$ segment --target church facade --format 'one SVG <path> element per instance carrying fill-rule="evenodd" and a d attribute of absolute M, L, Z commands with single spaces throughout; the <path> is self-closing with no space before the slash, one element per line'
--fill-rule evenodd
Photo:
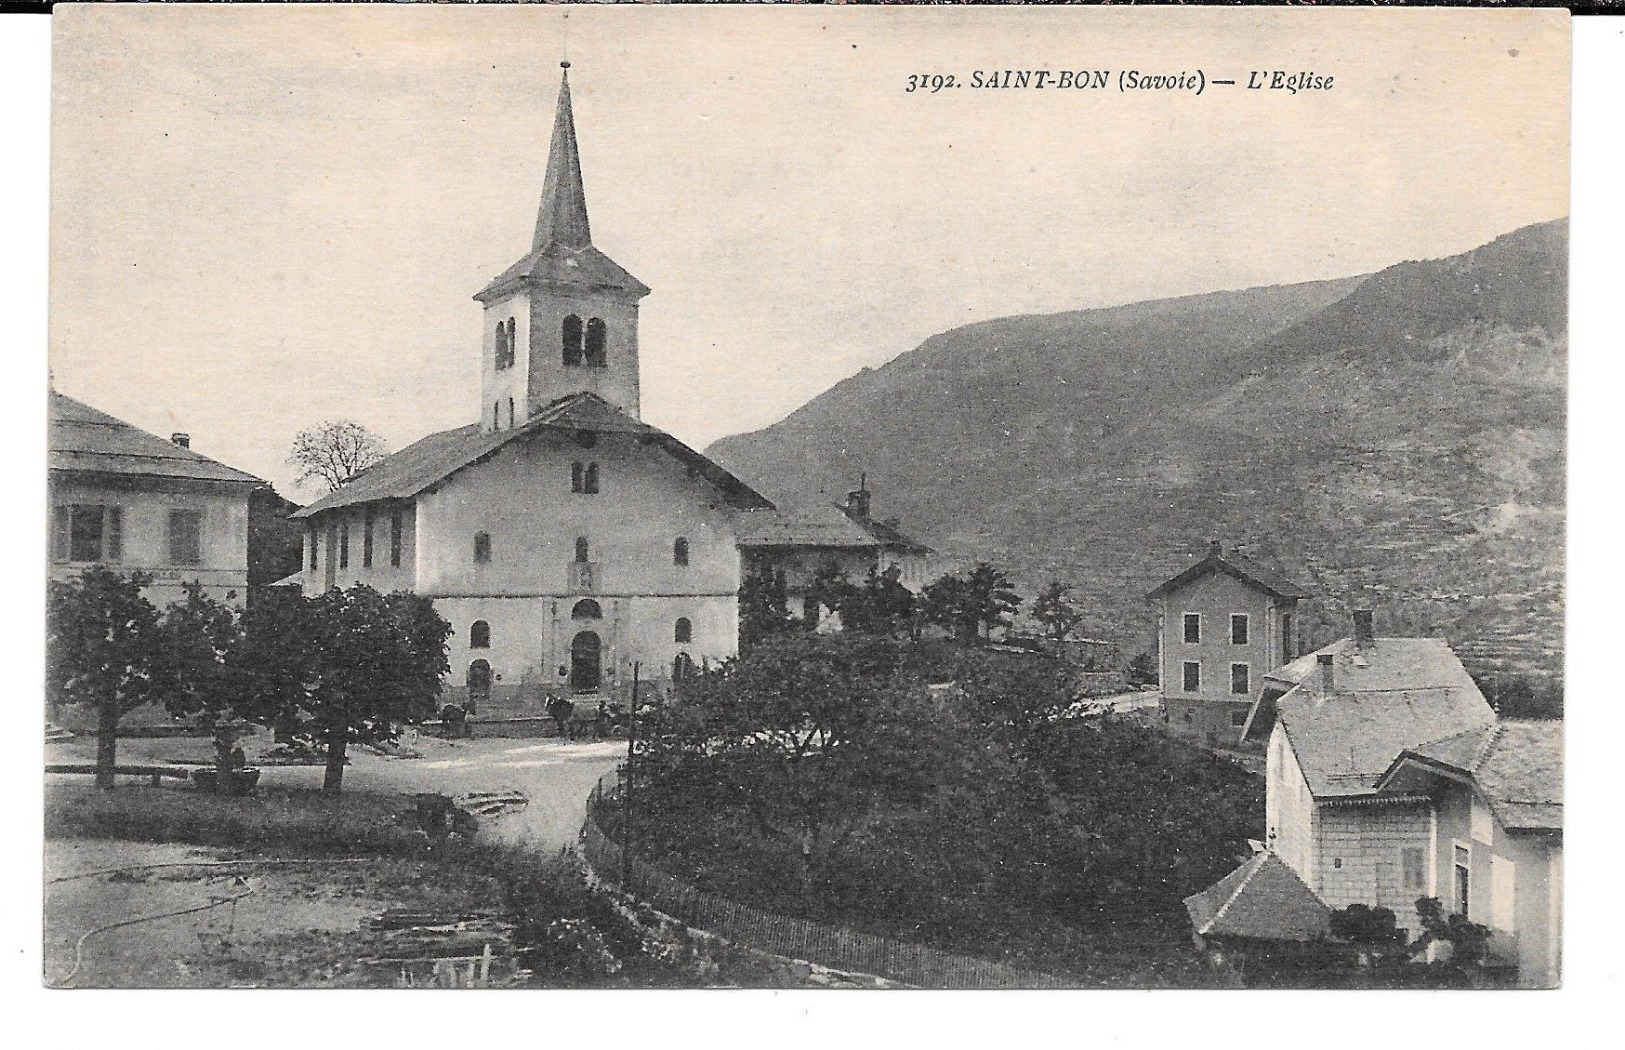
<path fill-rule="evenodd" d="M 408 589 L 430 597 L 453 628 L 448 699 L 470 705 L 479 717 L 538 715 L 550 695 L 626 696 L 634 673 L 651 684 L 736 653 L 742 561 L 738 543 L 741 521 L 774 508 L 768 499 L 695 450 L 640 419 L 637 306 L 649 289 L 592 245 L 566 71 L 560 94 L 532 250 L 475 296 L 484 308 L 479 423 L 422 438 L 296 514 L 305 526 L 304 562 L 298 581 L 307 595 L 362 582 L 382 590 Z"/>

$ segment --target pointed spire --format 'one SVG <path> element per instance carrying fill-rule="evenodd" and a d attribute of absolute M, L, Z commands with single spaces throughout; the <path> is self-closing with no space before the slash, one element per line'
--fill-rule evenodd
<path fill-rule="evenodd" d="M 581 173 L 578 146 L 574 124 L 568 75 L 569 61 L 560 63 L 564 71 L 560 89 L 543 190 L 533 242 L 533 249 L 541 249 L 553 243 L 570 248 L 583 248 L 592 243 Z"/>

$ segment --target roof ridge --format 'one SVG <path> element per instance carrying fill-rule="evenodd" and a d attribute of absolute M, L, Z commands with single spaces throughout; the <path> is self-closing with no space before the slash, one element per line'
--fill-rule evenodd
<path fill-rule="evenodd" d="M 1487 758 L 1505 730 L 1498 720 L 1490 725 L 1490 732 L 1484 737 L 1470 762 L 1469 772 L 1476 774 L 1478 770 Z M 1482 731 L 1482 727 L 1471 732 Z"/>
<path fill-rule="evenodd" d="M 1252 867 L 1216 911 L 1204 927 L 1209 929 L 1225 915 L 1233 902 L 1238 899 L 1241 894 L 1261 869 L 1272 854 L 1267 850 L 1256 855 L 1251 862 Z"/>

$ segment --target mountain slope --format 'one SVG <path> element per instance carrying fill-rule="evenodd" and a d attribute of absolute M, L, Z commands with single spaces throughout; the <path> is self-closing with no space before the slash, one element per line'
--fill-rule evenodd
<path fill-rule="evenodd" d="M 1320 590 L 1321 634 L 1336 635 L 1347 607 L 1373 603 L 1386 630 L 1433 631 L 1528 667 L 1554 667 L 1561 640 L 1566 259 L 1566 222 L 1522 228 L 1460 257 L 1400 264 L 1362 278 L 1185 297 L 1100 310 L 994 320 L 942 333 L 877 370 L 867 370 L 835 386 L 771 428 L 719 440 L 709 452 L 727 467 L 751 479 L 795 479 L 796 489 L 767 493 L 788 504 L 843 491 L 866 470 L 882 514 L 900 514 L 910 531 L 956 560 L 989 558 L 1009 566 L 1030 593 L 1052 576 L 1071 582 L 1095 610 L 1090 629 L 1143 648 L 1151 625 L 1141 595 L 1211 537 L 1248 545 Z"/>

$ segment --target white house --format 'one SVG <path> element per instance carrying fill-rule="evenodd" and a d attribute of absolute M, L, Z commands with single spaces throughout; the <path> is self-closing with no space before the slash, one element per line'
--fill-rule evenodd
<path fill-rule="evenodd" d="M 267 482 L 192 451 L 188 435 L 178 433 L 167 441 L 53 390 L 50 395 L 49 481 L 51 524 L 50 578 L 69 580 L 90 564 L 102 563 L 123 573 L 140 571 L 153 577 L 145 596 L 161 609 L 182 597 L 184 584 L 196 581 L 218 599 L 232 595 L 239 604 L 247 599 L 249 498 Z"/>
<path fill-rule="evenodd" d="M 1436 813 L 1431 795 L 1382 790 L 1381 780 L 1399 753 L 1433 740 L 1493 724 L 1496 715 L 1449 646 L 1440 639 L 1374 637 L 1369 613 L 1356 613 L 1356 633 L 1282 666 L 1268 675 L 1243 731 L 1246 738 L 1267 739 L 1266 842 L 1331 908 L 1357 903 L 1392 909 L 1402 926 L 1417 932 L 1416 898 L 1439 895 L 1440 879 L 1435 861 Z"/>

